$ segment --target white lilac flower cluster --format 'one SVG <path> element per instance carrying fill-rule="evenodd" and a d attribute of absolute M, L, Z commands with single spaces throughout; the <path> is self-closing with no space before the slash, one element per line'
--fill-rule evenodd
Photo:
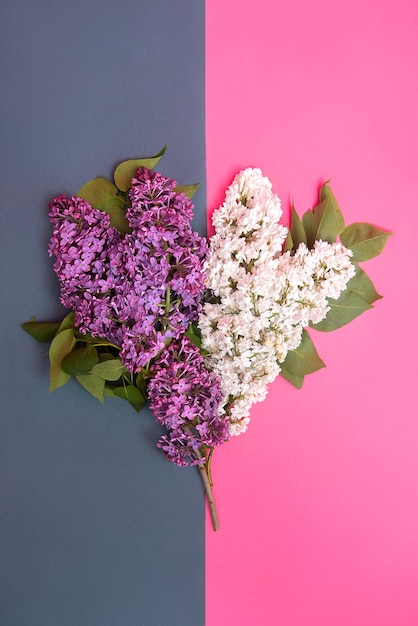
<path fill-rule="evenodd" d="M 204 269 L 211 296 L 205 304 L 199 319 L 203 348 L 208 352 L 207 365 L 221 378 L 224 401 L 222 412 L 229 423 L 230 435 L 237 435 L 246 431 L 249 421 L 249 412 L 252 405 L 263 400 L 267 393 L 267 385 L 275 379 L 288 352 L 297 348 L 301 341 L 303 328 L 324 318 L 329 309 L 327 298 L 337 299 L 356 270 L 350 260 L 352 252 L 339 243 L 330 243 L 318 240 L 311 250 L 302 242 L 294 254 L 282 251 L 288 229 L 278 223 L 282 214 L 279 198 L 273 193 L 271 184 L 259 169 L 248 168 L 237 175 L 226 193 L 225 203 L 212 215 L 216 234 L 211 238 L 209 256 Z"/>

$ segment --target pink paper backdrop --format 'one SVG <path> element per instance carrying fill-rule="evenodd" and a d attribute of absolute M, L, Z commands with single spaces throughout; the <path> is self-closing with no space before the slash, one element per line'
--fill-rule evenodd
<path fill-rule="evenodd" d="M 249 431 L 218 450 L 214 459 L 215 490 L 222 526 L 216 535 L 207 522 L 207 626 L 417 626 L 418 618 L 418 430 L 416 318 L 417 314 L 418 140 L 418 6 L 415 0 L 382 1 L 300 0 L 289 1 L 207 0 L 207 162 L 209 210 L 218 205 L 235 172 L 246 166 L 259 166 L 272 181 L 287 214 L 292 196 L 299 212 L 315 205 L 319 184 L 328 179 L 348 221 L 368 221 L 395 232 L 382 256 L 363 265 L 384 297 L 374 308 L 344 328 L 331 334 L 316 333 L 314 340 L 328 367 L 307 378 L 303 390 L 297 391 L 280 378 L 273 384 L 266 402 L 254 407 Z"/>

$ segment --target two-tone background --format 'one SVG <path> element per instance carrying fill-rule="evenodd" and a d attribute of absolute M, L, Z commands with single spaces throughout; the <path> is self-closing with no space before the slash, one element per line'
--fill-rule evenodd
<path fill-rule="evenodd" d="M 1 251 L 0 622 L 1 626 L 397 626 L 418 624 L 418 420 L 416 348 L 418 151 L 417 6 L 412 0 L 377 2 L 316 0 L 237 2 L 230 0 L 127 0 L 17 1 L 1 8 Z M 319 185 L 329 178 L 348 222 L 368 221 L 395 232 L 382 256 L 364 265 L 383 297 L 370 312 L 331 335 L 316 334 L 315 342 L 328 367 L 309 377 L 299 392 L 280 379 L 272 386 L 267 400 L 253 409 L 249 432 L 225 445 L 213 458 L 221 531 L 211 532 L 196 471 L 179 469 L 166 462 L 154 445 L 159 431 L 149 411 L 138 415 L 122 403 L 107 401 L 103 407 L 74 383 L 48 395 L 48 365 L 45 349 L 20 330 L 19 325 L 33 315 L 48 320 L 59 316 L 58 288 L 47 253 L 49 199 L 59 193 L 73 194 L 85 181 L 97 175 L 110 176 L 116 163 L 126 158 L 153 154 L 167 143 L 169 148 L 159 170 L 183 183 L 203 183 L 196 197 L 195 227 L 204 234 L 207 220 L 237 170 L 258 165 L 272 181 L 287 216 L 292 199 L 301 212 L 315 204 Z"/>

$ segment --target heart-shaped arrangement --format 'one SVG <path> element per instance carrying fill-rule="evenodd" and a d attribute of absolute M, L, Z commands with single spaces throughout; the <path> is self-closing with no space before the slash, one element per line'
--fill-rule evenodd
<path fill-rule="evenodd" d="M 85 184 L 74 197 L 57 196 L 50 204 L 50 218 L 53 228 L 49 249 L 60 284 L 62 304 L 71 311 L 61 323 L 28 322 L 22 327 L 40 341 L 50 341 L 50 391 L 59 388 L 72 377 L 103 403 L 105 395 L 125 399 L 139 412 L 148 399 L 155 417 L 168 431 L 157 444 L 168 459 L 180 466 L 197 464 L 204 484 L 215 530 L 219 525 L 212 492 L 210 465 L 214 448 L 247 429 L 251 405 L 264 399 L 269 385 L 279 373 L 299 389 L 305 376 L 324 366 L 306 330 L 308 326 L 322 330 L 334 330 L 354 319 L 380 297 L 358 262 L 368 260 L 381 252 L 390 233 L 361 222 L 346 227 L 340 210 L 328 184 L 321 187 L 319 204 L 300 219 L 293 208 L 291 229 L 278 224 L 282 214 L 279 198 L 272 192 L 271 183 L 257 168 L 240 171 L 227 191 L 224 204 L 213 214 L 215 233 L 209 242 L 191 230 L 193 207 L 190 199 L 198 186 L 177 186 L 175 181 L 153 170 L 165 150 L 152 158 L 125 161 L 116 168 L 113 182 L 99 177 Z"/>

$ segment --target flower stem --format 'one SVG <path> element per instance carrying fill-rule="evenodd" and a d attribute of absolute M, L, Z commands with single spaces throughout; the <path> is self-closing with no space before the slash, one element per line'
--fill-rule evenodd
<path fill-rule="evenodd" d="M 170 298 L 171 294 L 171 288 L 169 284 L 166 289 L 165 302 L 165 315 L 168 315 L 170 310 L 171 302 Z"/>
<path fill-rule="evenodd" d="M 209 481 L 211 487 L 213 487 L 213 481 L 211 473 L 211 462 L 214 449 L 215 448 L 211 447 L 207 456 L 206 463 L 206 468 Z"/>
<path fill-rule="evenodd" d="M 197 465 L 203 483 L 211 517 L 213 529 L 215 532 L 219 530 L 219 521 L 218 517 L 212 489 L 212 480 L 210 477 L 210 464 L 213 451 L 212 446 L 209 450 L 209 454 L 206 453 L 207 448 L 203 446 L 202 450 L 197 448 L 194 452 L 196 456 L 200 461 L 204 461 Z M 190 433 L 190 428 L 186 427 L 186 431 Z"/>
<path fill-rule="evenodd" d="M 212 489 L 208 475 L 206 464 L 202 464 L 198 466 L 200 474 L 205 490 L 207 500 L 212 520 L 212 524 L 214 531 L 219 531 L 219 522 L 215 503 L 213 495 Z"/>

